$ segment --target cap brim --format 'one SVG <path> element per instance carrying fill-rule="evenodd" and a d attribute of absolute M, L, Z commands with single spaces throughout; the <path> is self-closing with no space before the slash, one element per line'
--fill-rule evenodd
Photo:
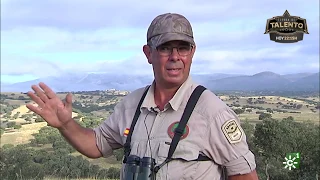
<path fill-rule="evenodd" d="M 150 40 L 152 45 L 156 47 L 167 42 L 172 41 L 178 40 L 187 42 L 191 44 L 195 45 L 194 38 L 187 35 L 179 33 L 165 33 L 167 34 L 162 34 L 158 36 L 154 37 Z"/>

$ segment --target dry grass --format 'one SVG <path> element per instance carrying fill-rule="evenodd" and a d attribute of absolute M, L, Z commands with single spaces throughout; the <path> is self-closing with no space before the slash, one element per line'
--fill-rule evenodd
<path fill-rule="evenodd" d="M 15 115 L 13 114 L 20 113 L 20 115 L 27 114 L 32 114 L 33 112 L 29 110 L 26 106 L 27 105 L 23 105 L 17 108 L 12 111 L 11 117 Z"/>
<path fill-rule="evenodd" d="M 38 133 L 41 128 L 48 125 L 47 124 L 46 122 L 39 122 L 41 123 L 37 123 L 31 124 L 23 125 L 21 129 L 17 130 L 16 132 L 4 133 L 1 137 L 1 144 L 0 142 L 1 147 L 5 144 L 11 144 L 15 145 L 29 143 L 31 138 L 32 140 L 33 138 L 32 134 L 37 133 Z"/>
<path fill-rule="evenodd" d="M 13 144 L 13 145 L 29 143 L 31 138 L 32 139 L 33 139 L 33 135 L 32 134 L 38 133 L 41 128 L 48 125 L 47 124 L 46 122 L 38 122 L 40 123 L 35 123 L 22 125 L 22 126 L 20 129 L 16 130 L 13 132 L 6 132 L 1 136 L 1 140 L 0 144 L 1 148 L 4 144 Z M 26 106 L 24 105 L 25 106 L 20 106 L 19 108 L 12 110 L 15 112 L 20 112 L 21 115 L 26 114 L 27 114 Z M 25 120 L 21 118 L 18 118 L 14 120 L 9 120 L 9 122 L 12 122 L 13 121 L 17 123 L 18 124 L 27 122 Z M 78 113 L 76 113 L 72 112 L 72 117 L 74 117 L 78 115 Z M 1 118 L 1 120 L 5 120 L 5 118 Z"/>
<path fill-rule="evenodd" d="M 290 116 L 294 117 L 295 120 L 300 121 L 310 120 L 314 122 L 319 123 L 319 109 L 314 113 L 309 109 L 314 108 L 314 105 L 311 105 L 304 101 L 291 98 L 284 97 L 278 96 L 253 96 L 249 97 L 239 97 L 238 104 L 242 105 L 249 105 L 246 100 L 249 98 L 255 98 L 256 99 L 264 97 L 265 104 L 251 104 L 254 106 L 260 106 L 266 108 L 276 109 L 277 105 L 276 103 L 280 102 L 284 104 L 292 103 L 301 104 L 304 106 L 298 110 L 287 110 L 290 111 L 300 111 L 302 114 L 294 113 L 280 113 L 276 112 L 272 114 L 272 117 L 276 119 L 282 119 Z M 45 121 L 44 123 L 38 123 L 26 125 L 23 125 L 21 129 L 16 132 L 6 133 L 2 135 L 1 140 L 1 146 L 8 143 L 12 144 L 16 144 L 27 143 L 32 138 L 33 138 L 32 134 L 38 132 L 40 128 L 46 125 Z M 24 100 L 10 100 L 15 101 L 14 103 L 20 102 L 21 106 L 17 108 L 12 111 L 12 116 L 20 111 L 20 116 L 14 120 L 17 124 L 27 122 L 20 117 L 25 114 L 33 114 L 26 106 Z M 256 114 L 256 110 L 250 113 L 246 112 L 238 116 L 243 120 L 246 119 L 253 122 L 258 120 L 259 114 Z M 235 101 L 229 99 L 229 96 L 219 96 L 226 104 L 231 104 Z M 100 115 L 107 115 L 107 111 L 100 111 L 98 112 L 94 112 Z M 319 100 L 319 97 L 310 97 L 305 99 L 314 100 Z M 14 97 L 23 96 L 27 96 L 23 94 L 19 93 L 15 93 Z M 62 98 L 64 98 L 66 94 L 57 94 Z M 80 98 L 80 95 L 74 94 L 75 99 Z M 79 114 L 73 112 L 72 114 L 73 118 Z M 6 120 L 5 118 L 1 117 L 1 121 Z M 13 93 L 11 93 L 3 93 L 9 95 Z M 309 104 L 309 108 L 305 107 Z"/>
<path fill-rule="evenodd" d="M 303 97 L 300 99 L 304 99 L 318 102 L 320 101 L 320 97 L 319 96 L 315 96 L 313 97 L 303 98 Z"/>
<path fill-rule="evenodd" d="M 259 106 L 265 108 L 277 109 L 281 107 L 281 105 L 277 105 L 278 101 L 285 105 L 292 103 L 295 104 L 301 104 L 303 105 L 301 109 L 284 109 L 282 110 L 287 110 L 288 112 L 293 111 L 298 111 L 302 113 L 280 113 L 276 112 L 271 115 L 275 119 L 282 120 L 280 119 L 286 118 L 290 116 L 294 117 L 294 119 L 301 122 L 302 121 L 307 121 L 309 120 L 316 123 L 319 123 L 319 110 L 315 111 L 317 112 L 312 112 L 311 109 L 314 109 L 314 105 L 304 101 L 291 98 L 278 96 L 252 96 L 250 97 L 239 97 L 237 104 L 240 104 L 241 106 L 248 105 L 247 101 L 249 98 L 253 98 L 253 101 L 258 100 L 258 98 L 260 98 L 264 97 L 266 99 L 262 99 L 267 103 L 261 104 L 251 104 L 251 106 Z M 256 111 L 261 111 L 259 110 L 254 110 L 250 113 L 246 112 L 242 114 L 239 115 L 240 119 L 243 120 L 247 119 L 250 121 L 257 121 L 259 118 L 259 114 L 256 114 Z M 229 104 L 233 104 L 236 100 L 230 100 L 229 96 L 222 96 L 220 97 L 225 103 Z M 311 98 L 306 98 L 312 100 L 319 98 L 317 97 L 309 97 Z"/>
<path fill-rule="evenodd" d="M 281 120 L 290 116 L 294 117 L 295 120 L 301 122 L 307 121 L 311 121 L 317 124 L 318 122 L 319 124 L 319 113 L 304 113 L 300 114 L 286 113 L 273 113 L 272 116 L 272 118 L 279 120 Z M 253 113 L 244 113 L 239 115 L 239 118 L 242 120 L 248 119 L 250 121 L 254 121 L 259 120 L 259 114 Z"/>
<path fill-rule="evenodd" d="M 17 121 L 17 122 L 21 121 L 25 122 L 25 120 L 20 117 L 27 114 L 35 114 L 27 108 L 26 105 L 21 105 L 21 106 L 17 108 L 12 110 L 11 116 L 12 118 L 15 114 L 20 113 L 18 117 L 19 118 L 17 118 L 13 121 Z M 74 117 L 78 115 L 78 113 L 72 112 L 72 117 Z M 7 119 L 2 117 L 3 116 L 2 114 L 1 116 L 1 120 L 5 120 Z M 38 106 L 34 103 L 31 103 L 35 106 Z M 34 115 L 33 117 L 35 117 Z"/>

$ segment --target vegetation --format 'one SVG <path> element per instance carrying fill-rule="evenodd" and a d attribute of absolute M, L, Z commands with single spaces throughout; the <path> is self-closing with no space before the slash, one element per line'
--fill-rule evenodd
<path fill-rule="evenodd" d="M 44 149 L 36 150 L 27 145 L 20 145 L 16 146 L 5 146 L 1 148 L 0 156 L 1 160 L 0 171 L 0 175 L 2 179 L 8 179 L 12 180 L 19 179 L 44 179 L 45 177 L 56 178 L 82 178 L 105 179 L 114 179 L 119 178 L 119 170 L 115 168 L 103 169 L 95 165 L 90 164 L 89 160 L 85 160 L 82 156 L 74 156 L 70 155 L 68 150 L 61 147 L 49 153 Z"/>
<path fill-rule="evenodd" d="M 294 121 L 293 117 L 288 117 L 281 121 L 270 118 L 264 120 L 255 126 L 246 121 L 243 124 L 243 128 L 246 132 L 248 144 L 256 157 L 257 165 L 257 169 L 260 179 L 284 180 L 289 179 L 302 180 L 315 179 L 316 175 L 320 173 L 318 166 L 320 164 L 319 147 L 319 125 L 310 122 L 300 123 Z M 62 137 L 56 129 L 49 127 L 43 127 L 38 134 L 34 135 L 35 139 L 28 144 L 15 146 L 9 145 L 5 145 L 1 148 L 0 161 L 1 177 L 4 179 L 42 179 L 45 177 L 60 178 L 93 178 L 98 179 L 113 178 L 119 178 L 120 172 L 118 168 L 112 168 L 106 169 L 92 164 L 81 156 L 71 156 L 75 151 Z M 286 153 L 300 152 L 301 156 L 301 161 L 300 168 L 290 171 L 284 168 L 283 162 Z M 123 153 L 122 149 L 114 151 L 120 165 Z M 50 144 L 49 148 L 44 148 L 45 144 Z"/>
<path fill-rule="evenodd" d="M 42 179 L 46 177 L 57 178 L 76 178 L 115 179 L 120 177 L 120 171 L 116 168 L 105 169 L 92 164 L 81 156 L 74 156 L 70 154 L 75 152 L 75 150 L 72 146 L 69 145 L 56 129 L 47 126 L 42 128 L 38 133 L 34 135 L 35 139 L 32 139 L 30 143 L 22 145 L 12 146 L 14 145 L 5 145 L 1 148 L 0 157 L 0 170 L 2 179 Z M 49 148 L 45 148 L 46 144 L 50 145 Z"/>
<path fill-rule="evenodd" d="M 228 93 L 218 94 L 235 112 L 243 122 L 242 126 L 246 134 L 248 143 L 256 158 L 258 175 L 261 180 L 311 180 L 320 175 L 319 166 L 320 162 L 319 135 L 320 130 L 318 121 L 319 115 L 319 95 L 314 96 L 296 93 L 284 96 L 275 95 L 271 96 L 251 92 L 247 93 L 239 92 Z M 114 150 L 115 166 L 105 166 L 107 159 L 92 160 L 80 155 L 66 141 L 57 130 L 49 126 L 45 126 L 35 133 L 28 143 L 15 145 L 9 144 L 2 144 L 0 151 L 0 179 L 73 179 L 119 179 L 121 162 L 123 155 L 123 149 Z M 94 91 L 90 92 L 74 92 L 74 106 L 73 112 L 77 114 L 74 119 L 83 126 L 92 128 L 97 126 L 112 112 L 115 105 L 123 96 L 108 94 L 102 91 Z M 1 95 L 1 139 L 6 137 L 7 132 L 18 131 L 24 124 L 41 122 L 45 121 L 39 116 L 30 112 L 22 112 L 15 110 L 25 104 L 28 99 L 24 94 L 12 94 Z M 285 169 L 283 164 L 286 153 L 293 153 L 298 151 L 301 155 L 300 168 L 291 170 Z M 66 93 L 59 93 L 63 98 Z"/>
<path fill-rule="evenodd" d="M 315 179 L 320 173 L 318 165 L 320 164 L 319 143 L 319 126 L 309 122 L 299 123 L 294 121 L 293 117 L 289 117 L 280 121 L 272 119 L 264 119 L 262 123 L 256 125 L 253 135 L 246 129 L 247 134 L 252 137 L 248 142 L 256 157 L 259 175 L 261 179 L 284 180 L 288 179 L 303 180 Z M 283 163 L 285 160 L 286 153 L 294 153 L 298 151 L 301 155 L 300 168 L 292 170 L 284 169 Z"/>

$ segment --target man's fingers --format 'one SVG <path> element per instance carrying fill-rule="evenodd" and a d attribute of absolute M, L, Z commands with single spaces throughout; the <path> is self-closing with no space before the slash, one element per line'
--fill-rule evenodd
<path fill-rule="evenodd" d="M 45 105 L 45 104 L 42 100 L 42 99 L 37 96 L 37 95 L 30 91 L 28 92 L 27 93 L 27 94 L 34 102 L 38 104 L 39 107 L 44 107 Z"/>
<path fill-rule="evenodd" d="M 40 96 L 40 98 L 44 103 L 48 101 L 49 99 L 45 93 L 44 95 L 44 93 L 38 86 L 34 85 L 31 86 L 31 87 L 34 91 L 39 98 Z"/>
<path fill-rule="evenodd" d="M 45 84 L 46 83 L 40 82 L 39 85 L 44 91 L 48 98 L 51 99 L 55 98 L 56 96 L 56 95 L 51 88 L 48 88 L 50 87 Z"/>
<path fill-rule="evenodd" d="M 37 107 L 31 104 L 27 104 L 26 107 L 32 111 L 39 115 L 41 115 L 41 108 L 39 106 Z"/>
<path fill-rule="evenodd" d="M 72 111 L 72 94 L 70 93 L 68 93 L 65 100 L 65 106 L 67 109 L 71 109 Z"/>

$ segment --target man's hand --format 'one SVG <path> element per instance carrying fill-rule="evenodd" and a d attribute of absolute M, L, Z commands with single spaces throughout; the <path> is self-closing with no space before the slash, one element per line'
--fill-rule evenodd
<path fill-rule="evenodd" d="M 91 158 L 97 158 L 103 156 L 99 150 L 96 145 L 96 141 L 95 134 L 92 129 L 88 128 L 84 128 L 80 126 L 77 122 L 72 119 L 72 97 L 70 93 L 66 96 L 65 102 L 62 102 L 58 96 L 44 83 L 39 83 L 39 87 L 35 85 L 31 86 L 35 93 L 31 92 L 26 93 L 32 100 L 38 104 L 37 108 L 31 104 L 26 105 L 29 109 L 42 117 L 49 125 L 53 127 L 58 128 L 61 133 L 74 148 L 84 155 Z"/>
<path fill-rule="evenodd" d="M 70 121 L 72 120 L 72 96 L 69 92 L 66 97 L 65 102 L 62 102 L 58 96 L 45 84 L 43 83 L 39 83 L 39 87 L 35 85 L 31 86 L 34 91 L 34 92 L 29 91 L 27 94 L 38 106 L 34 106 L 31 104 L 26 104 L 27 108 L 39 115 L 51 126 L 56 128 L 60 128 L 62 127 Z"/>

